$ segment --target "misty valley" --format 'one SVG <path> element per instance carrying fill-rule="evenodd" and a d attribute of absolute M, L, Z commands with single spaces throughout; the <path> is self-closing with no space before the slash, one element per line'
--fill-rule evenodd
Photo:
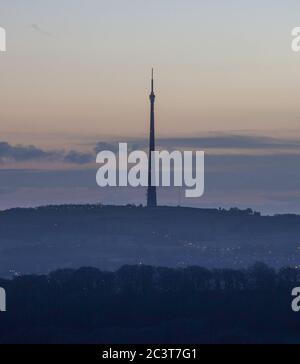
<path fill-rule="evenodd" d="M 46 273 L 59 268 L 78 268 L 82 266 L 91 266 L 107 270 L 117 269 L 124 264 L 147 264 L 156 266 L 183 267 L 191 265 L 198 265 L 210 268 L 245 268 L 257 261 L 261 261 L 278 268 L 285 266 L 296 267 L 300 265 L 300 216 L 294 215 L 263 216 L 251 210 L 198 209 L 175 207 L 162 207 L 150 209 L 139 206 L 65 205 L 26 209 L 13 209 L 0 212 L 0 277 L 8 277 L 20 274 L 37 274 Z"/>

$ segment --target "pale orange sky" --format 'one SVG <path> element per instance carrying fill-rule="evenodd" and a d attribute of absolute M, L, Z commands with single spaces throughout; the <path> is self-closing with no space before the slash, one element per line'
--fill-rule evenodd
<path fill-rule="evenodd" d="M 241 130 L 263 130 L 270 134 L 274 130 L 297 129 L 300 125 L 299 91 L 300 87 L 300 54 L 291 53 L 291 29 L 299 23 L 300 2 L 290 0 L 279 4 L 272 1 L 206 1 L 156 0 L 152 1 L 120 0 L 105 1 L 87 0 L 82 7 L 82 1 L 56 0 L 46 3 L 29 0 L 3 4 L 1 10 L 0 25 L 5 26 L 8 34 L 8 53 L 0 56 L 1 82 L 0 94 L 1 106 L 1 123 L 0 130 L 2 139 L 12 141 L 21 139 L 25 144 L 32 141 L 49 144 L 67 143 L 73 135 L 82 139 L 103 136 L 146 136 L 148 131 L 148 101 L 150 69 L 155 66 L 157 134 L 163 136 L 172 135 L 192 135 L 203 132 Z"/>

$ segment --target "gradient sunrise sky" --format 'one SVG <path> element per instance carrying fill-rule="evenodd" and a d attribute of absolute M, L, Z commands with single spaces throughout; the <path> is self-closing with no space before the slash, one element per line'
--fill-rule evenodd
<path fill-rule="evenodd" d="M 154 66 L 156 74 L 158 133 L 164 136 L 190 134 L 209 131 L 294 129 L 299 126 L 299 103 L 300 55 L 290 52 L 291 29 L 300 24 L 300 3 L 296 1 L 251 1 L 231 0 L 227 1 L 203 0 L 106 0 L 56 0 L 48 1 L 26 0 L 1 1 L 0 14 L 0 24 L 8 30 L 8 53 L 0 58 L 1 76 L 1 137 L 12 141 L 13 133 L 22 133 L 23 143 L 40 133 L 46 138 L 49 133 L 58 133 L 67 137 L 74 134 L 96 136 L 103 135 L 129 136 L 146 135 L 148 124 L 148 95 L 150 67 Z"/>
<path fill-rule="evenodd" d="M 300 173 L 295 165 L 300 155 L 300 53 L 291 52 L 291 30 L 300 24 L 300 1 L 242 0 L 109 0 L 56 0 L 48 1 L 28 0 L 0 1 L 0 25 L 7 29 L 7 53 L 0 55 L 1 82 L 0 93 L 1 106 L 0 111 L 0 184 L 1 208 L 65 202 L 126 202 L 126 194 L 122 197 L 110 194 L 99 197 L 99 189 L 95 186 L 92 154 L 97 143 L 132 138 L 137 145 L 145 143 L 149 126 L 149 92 L 151 67 L 155 67 L 156 107 L 156 130 L 162 144 L 174 147 L 194 146 L 208 151 L 206 194 L 202 200 L 184 203 L 200 206 L 228 206 L 253 207 L 266 212 L 300 212 Z M 178 193 L 174 198 L 164 199 L 166 203 L 178 204 Z M 139 202 L 139 196 L 130 198 L 127 202 Z M 283 172 L 278 167 L 278 163 L 285 168 Z M 72 176 L 66 178 L 69 169 Z"/>

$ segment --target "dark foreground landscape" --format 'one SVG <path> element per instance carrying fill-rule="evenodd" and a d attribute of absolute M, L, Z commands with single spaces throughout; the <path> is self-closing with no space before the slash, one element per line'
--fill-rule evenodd
<path fill-rule="evenodd" d="M 58 270 L 48 275 L 18 277 L 11 280 L 1 280 L 0 285 L 7 290 L 7 312 L 0 314 L 0 343 L 174 343 L 300 343 L 300 313 L 294 313 L 291 309 L 291 289 L 300 284 L 300 272 L 296 269 L 286 268 L 277 272 L 260 262 L 246 270 L 235 270 L 227 269 L 209 270 L 196 266 L 183 269 L 159 268 L 148 266 L 125 266 L 115 272 L 103 272 L 94 268 L 82 268 L 78 270 Z"/>
<path fill-rule="evenodd" d="M 73 205 L 75 206 L 51 206 L 33 209 L 14 209 L 0 212 L 0 286 L 7 290 L 7 312 L 0 313 L 0 343 L 258 343 L 300 343 L 300 313 L 294 313 L 291 308 L 293 287 L 300 286 L 300 216 L 294 215 L 262 216 L 251 210 L 196 209 L 173 207 L 147 208 L 132 206 Z"/>

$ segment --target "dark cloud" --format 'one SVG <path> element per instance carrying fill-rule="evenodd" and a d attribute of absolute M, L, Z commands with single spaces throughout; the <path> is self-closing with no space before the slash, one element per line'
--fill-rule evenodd
<path fill-rule="evenodd" d="M 117 141 L 113 142 L 97 142 L 96 147 L 95 145 L 94 150 L 96 154 L 102 151 L 111 151 L 115 153 L 118 153 L 119 147 L 119 143 L 123 143 L 126 142 L 127 144 L 128 151 L 129 153 L 134 150 L 144 150 L 148 148 L 147 140 L 140 138 L 142 139 L 137 139 L 131 140 L 133 139 L 125 140 L 120 140 L 118 143 Z"/>
<path fill-rule="evenodd" d="M 44 150 L 31 145 L 27 146 L 21 145 L 16 145 L 14 146 L 4 141 L 0 143 L 0 162 L 3 163 L 20 162 L 35 161 L 56 162 L 60 162 L 76 164 L 86 164 L 92 162 L 96 158 L 95 154 L 91 153 L 85 153 L 77 151 L 72 150 L 67 152 L 63 151 L 48 150 Z"/>
<path fill-rule="evenodd" d="M 260 150 L 261 158 L 263 158 L 264 150 L 271 152 L 274 156 L 272 160 L 276 160 L 275 155 L 279 155 L 282 151 L 289 152 L 289 154 L 296 154 L 295 151 L 300 150 L 300 140 L 292 139 L 278 139 L 270 137 L 235 135 L 213 135 L 209 136 L 204 136 L 185 138 L 157 138 L 157 148 L 173 150 L 183 148 L 191 149 L 196 148 L 200 150 L 215 149 L 247 149 Z M 0 143 L 0 163 L 36 161 L 61 162 L 82 165 L 92 163 L 96 158 L 96 154 L 101 151 L 108 150 L 118 153 L 118 142 L 104 141 L 100 141 L 95 144 L 91 152 L 83 152 L 75 150 L 68 151 L 60 150 L 45 150 L 32 145 L 12 145 L 4 141 Z M 128 151 L 137 150 L 147 150 L 148 146 L 148 141 L 144 138 L 137 138 L 128 140 Z M 223 162 L 228 158 L 232 161 L 233 157 L 225 152 L 223 155 Z"/>
<path fill-rule="evenodd" d="M 117 152 L 118 150 L 118 143 L 116 142 L 102 142 L 100 141 L 95 145 L 94 150 L 96 154 L 102 151 L 108 151 Z"/>
<path fill-rule="evenodd" d="M 19 145 L 13 146 L 6 142 L 0 142 L 0 160 L 2 163 L 12 161 L 20 162 L 24 161 L 37 160 L 46 160 L 48 161 L 53 160 L 57 160 L 61 156 L 61 152 L 53 151 L 46 151 L 31 145 L 27 146 Z"/>
<path fill-rule="evenodd" d="M 84 153 L 76 151 L 71 151 L 65 154 L 63 161 L 67 163 L 79 164 L 87 164 L 93 162 L 95 159 L 95 155 L 94 155 L 90 153 Z"/>
<path fill-rule="evenodd" d="M 265 150 L 275 149 L 279 151 L 282 150 L 300 149 L 300 140 L 294 139 L 283 139 L 263 136 L 249 135 L 214 134 L 214 135 L 187 137 L 161 138 L 157 137 L 156 142 L 158 148 L 173 148 L 196 148 L 201 150 L 206 149 L 267 149 Z M 144 150 L 148 148 L 148 139 L 144 138 L 138 138 L 132 139 L 131 137 L 128 141 L 129 150 Z M 106 150 L 117 151 L 118 147 L 117 142 L 98 142 L 94 150 L 98 152 L 102 150 Z"/>
<path fill-rule="evenodd" d="M 187 138 L 161 138 L 157 140 L 158 144 L 163 147 L 174 146 L 182 147 L 186 147 L 204 149 L 214 148 L 231 149 L 300 149 L 300 140 L 285 139 L 281 139 L 269 137 L 259 136 L 235 135 L 213 135 L 209 136 L 203 136 Z"/>

